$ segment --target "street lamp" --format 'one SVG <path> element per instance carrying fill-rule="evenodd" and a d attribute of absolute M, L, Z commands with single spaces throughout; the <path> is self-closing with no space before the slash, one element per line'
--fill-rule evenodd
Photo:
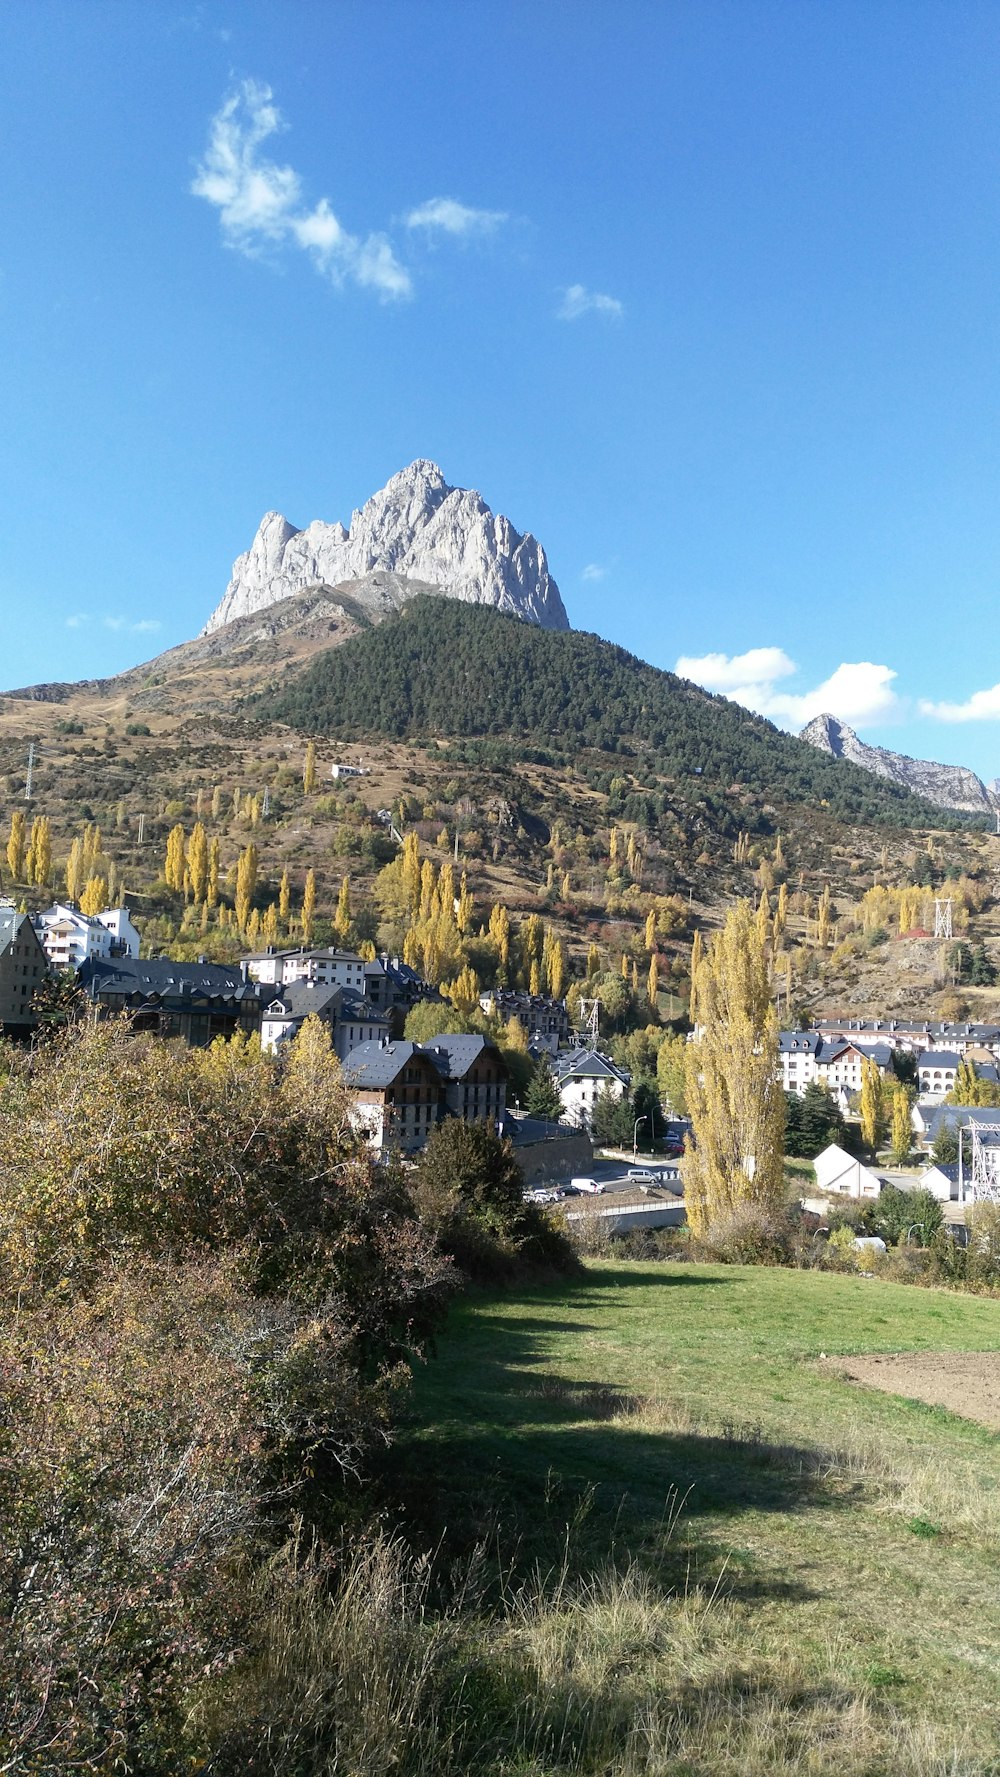
<path fill-rule="evenodd" d="M 648 1115 L 644 1115 L 635 1120 L 633 1135 L 633 1159 L 635 1160 L 637 1156 L 637 1135 L 638 1127 L 643 1123 L 649 1120 Z"/>
<path fill-rule="evenodd" d="M 922 1234 L 923 1228 L 923 1224 L 921 1223 L 910 1224 L 906 1234 L 905 1243 L 908 1247 L 910 1243 L 910 1237 L 915 1229 L 920 1229 Z"/>

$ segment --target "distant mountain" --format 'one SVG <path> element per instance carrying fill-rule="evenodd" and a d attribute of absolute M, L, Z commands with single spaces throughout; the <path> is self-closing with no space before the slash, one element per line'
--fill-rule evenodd
<path fill-rule="evenodd" d="M 514 622 L 496 610 L 470 608 L 450 600 L 418 598 L 368 633 L 358 634 L 246 703 L 247 713 L 317 734 L 463 740 L 468 757 L 526 757 L 542 748 L 589 773 L 639 773 L 652 790 L 632 800 L 650 805 L 671 786 L 680 786 L 688 803 L 706 805 L 732 832 L 766 806 L 801 804 L 843 821 L 913 827 L 951 825 L 932 804 L 850 765 L 827 757 L 734 703 L 643 662 L 612 644 L 580 631 L 560 634 Z M 645 819 L 642 809 L 626 818 Z"/>
<path fill-rule="evenodd" d="M 833 758 L 845 760 L 917 794 L 938 807 L 979 814 L 989 814 L 1000 807 L 995 785 L 989 790 L 970 769 L 914 759 L 863 742 L 852 728 L 827 713 L 813 719 L 801 732 L 800 738 Z"/>
<path fill-rule="evenodd" d="M 488 605 L 546 628 L 565 630 L 569 625 L 558 587 L 549 573 L 544 549 L 531 534 L 519 534 L 506 517 L 495 515 L 477 492 L 451 487 L 435 463 L 420 459 L 391 478 L 352 518 L 350 526 L 316 520 L 300 531 L 278 512 L 265 514 L 251 548 L 237 559 L 227 591 L 205 627 L 206 635 L 319 584 L 333 587 L 347 581 L 365 582 L 372 573 L 385 572 L 468 603 Z"/>

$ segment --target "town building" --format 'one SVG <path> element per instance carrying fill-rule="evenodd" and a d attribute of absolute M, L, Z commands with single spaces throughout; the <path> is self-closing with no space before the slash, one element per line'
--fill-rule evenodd
<path fill-rule="evenodd" d="M 0 907 L 0 1030 L 6 1036 L 26 1036 L 34 1026 L 36 1020 L 32 1005 L 33 996 L 48 974 L 48 964 L 43 947 L 28 915 L 11 908 Z"/>
<path fill-rule="evenodd" d="M 819 1081 L 829 1088 L 841 1109 L 846 1109 L 851 1095 L 860 1092 L 865 1061 L 873 1061 L 882 1077 L 892 1070 L 894 1052 L 888 1044 L 824 1038 L 818 1031 L 783 1031 L 779 1035 L 779 1052 L 784 1090 L 802 1096 L 813 1081 Z"/>
<path fill-rule="evenodd" d="M 481 1035 L 441 1035 L 423 1047 L 433 1060 L 443 1081 L 445 1111 L 465 1121 L 493 1121 L 499 1128 L 503 1123 L 506 1106 L 507 1075 L 500 1054 L 494 1045 Z"/>
<path fill-rule="evenodd" d="M 844 1196 L 857 1199 L 877 1199 L 883 1187 L 884 1178 L 833 1142 L 817 1156 L 813 1162 L 818 1194 L 822 1196 Z"/>
<path fill-rule="evenodd" d="M 570 1022 L 564 1001 L 524 992 L 494 988 L 481 993 L 479 1003 L 482 1010 L 489 1017 L 497 1017 L 506 1022 L 515 1017 L 527 1037 L 529 1048 L 536 1054 L 545 1052 L 555 1057 L 561 1044 L 569 1038 Z"/>
<path fill-rule="evenodd" d="M 941 1100 L 955 1090 L 958 1069 L 964 1063 L 971 1065 L 977 1078 L 995 1084 L 1000 1083 L 1000 1075 L 995 1061 L 978 1059 L 970 1052 L 963 1056 L 954 1051 L 942 1050 L 929 1050 L 921 1053 L 916 1060 L 917 1081 L 921 1097 Z"/>
<path fill-rule="evenodd" d="M 91 957 L 106 958 L 120 956 L 139 958 L 140 934 L 132 922 L 128 907 L 110 909 L 93 916 L 84 915 L 74 903 L 58 903 L 40 913 L 30 916 L 51 967 L 58 971 L 76 970 Z"/>
<path fill-rule="evenodd" d="M 364 964 L 364 990 L 371 1003 L 379 1009 L 395 1014 L 394 1023 L 398 1023 L 400 1032 L 407 1011 L 422 1001 L 439 999 L 438 990 L 425 980 L 418 972 L 399 957 L 384 954 Z"/>
<path fill-rule="evenodd" d="M 377 1042 L 389 1034 L 389 1016 L 373 1007 L 369 1001 L 346 987 L 322 985 L 310 980 L 297 980 L 283 987 L 263 1008 L 261 1031 L 262 1049 L 271 1052 L 297 1035 L 307 1017 L 314 1014 L 330 1029 L 334 1048 L 342 1062 L 355 1047 L 371 1041 Z"/>
<path fill-rule="evenodd" d="M 576 1127 L 589 1130 L 592 1123 L 594 1108 L 599 1097 L 607 1091 L 614 1099 L 620 1099 L 628 1089 L 630 1079 L 608 1057 L 595 1050 L 575 1049 L 557 1057 L 552 1069 L 563 1107 L 563 1120 Z"/>
<path fill-rule="evenodd" d="M 206 1046 L 218 1036 L 230 1037 L 238 1032 L 248 1036 L 259 1032 L 266 990 L 244 977 L 240 969 L 201 960 L 189 964 L 166 959 L 91 958 L 80 967 L 77 980 L 94 1005 L 109 1015 L 128 1013 L 136 1031 L 150 1031 L 163 1037 L 179 1037 L 192 1046 Z"/>
<path fill-rule="evenodd" d="M 326 986 L 344 986 L 360 994 L 364 992 L 365 964 L 361 956 L 333 947 L 280 949 L 269 947 L 264 951 L 241 958 L 240 967 L 246 979 L 281 988 L 301 979 Z"/>
<path fill-rule="evenodd" d="M 354 1120 L 377 1152 L 415 1153 L 424 1147 L 434 1126 L 450 1115 L 470 1121 L 491 1121 L 501 1126 L 505 1112 L 506 1076 L 498 1051 L 485 1038 L 471 1036 L 440 1037 L 426 1047 L 405 1041 L 367 1042 L 350 1053 L 345 1064 L 345 1078 L 354 1093 Z"/>
<path fill-rule="evenodd" d="M 893 1050 L 904 1050 L 914 1054 L 935 1049 L 948 1049 L 965 1056 L 970 1053 L 982 1059 L 1000 1056 L 1000 1026 L 983 1023 L 821 1016 L 814 1020 L 813 1029 L 828 1040 L 854 1040 L 866 1043 L 888 1044 Z"/>

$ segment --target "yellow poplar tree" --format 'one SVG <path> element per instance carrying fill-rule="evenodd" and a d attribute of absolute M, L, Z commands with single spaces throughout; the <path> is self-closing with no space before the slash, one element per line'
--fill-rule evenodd
<path fill-rule="evenodd" d="M 537 997 L 541 993 L 540 972 L 539 961 L 534 957 L 531 962 L 529 974 L 529 985 L 528 990 L 531 995 Z"/>
<path fill-rule="evenodd" d="M 315 915 L 316 893 L 316 881 L 314 869 L 310 868 L 306 874 L 302 913 L 302 932 L 304 944 L 308 945 L 312 943 Z"/>
<path fill-rule="evenodd" d="M 51 837 L 48 816 L 38 816 L 33 819 L 26 863 L 26 873 L 29 881 L 44 887 L 48 883 L 51 872 Z"/>
<path fill-rule="evenodd" d="M 884 1134 L 884 1113 L 882 1083 L 878 1068 L 874 1061 L 866 1057 L 862 1063 L 862 1081 L 860 1097 L 860 1121 L 863 1140 L 873 1152 L 877 1151 Z"/>
<path fill-rule="evenodd" d="M 407 896 L 411 913 L 415 915 L 419 909 L 421 893 L 421 870 L 418 838 L 416 832 L 410 832 L 404 839 L 402 850 L 402 878 L 404 890 Z"/>
<path fill-rule="evenodd" d="M 286 864 L 280 880 L 278 909 L 281 920 L 287 923 L 290 910 L 290 882 L 288 869 Z"/>
<path fill-rule="evenodd" d="M 510 922 L 506 907 L 501 904 L 496 904 L 492 907 L 489 923 L 489 935 L 496 947 L 500 967 L 506 969 L 509 963 L 510 947 Z"/>
<path fill-rule="evenodd" d="M 79 837 L 73 839 L 66 865 L 65 876 L 66 889 L 68 897 L 74 903 L 78 901 L 83 888 L 82 847 Z"/>
<path fill-rule="evenodd" d="M 306 795 L 310 794 L 315 790 L 317 781 L 315 744 L 310 741 L 307 746 L 303 771 L 303 788 Z"/>
<path fill-rule="evenodd" d="M 466 874 L 463 870 L 460 884 L 459 903 L 456 915 L 456 920 L 459 931 L 463 936 L 467 934 L 471 927 L 473 916 L 473 902 L 468 887 Z"/>
<path fill-rule="evenodd" d="M 200 905 L 205 899 L 207 893 L 209 870 L 209 849 L 205 828 L 199 819 L 193 829 L 187 848 L 187 865 L 192 895 L 195 905 Z"/>
<path fill-rule="evenodd" d="M 650 958 L 647 983 L 647 995 L 651 1008 L 655 1012 L 658 1006 L 659 978 L 658 961 L 655 952 Z"/>
<path fill-rule="evenodd" d="M 177 823 L 168 834 L 164 867 L 164 876 L 168 886 L 180 893 L 183 889 L 185 867 L 185 836 L 183 826 Z M 86 872 L 86 848 L 85 846 L 84 869 Z"/>
<path fill-rule="evenodd" d="M 86 882 L 80 897 L 80 912 L 88 916 L 96 916 L 107 908 L 107 882 L 102 876 L 93 876 Z"/>
<path fill-rule="evenodd" d="M 342 880 L 337 907 L 333 923 L 335 932 L 338 938 L 342 942 L 346 939 L 351 921 L 350 892 L 350 877 L 346 874 Z"/>
<path fill-rule="evenodd" d="M 565 990 L 566 974 L 565 956 L 561 940 L 557 939 L 552 946 L 549 959 L 548 984 L 550 996 L 554 999 L 561 999 Z"/>
<path fill-rule="evenodd" d="M 222 798 L 222 790 L 220 785 L 216 785 L 213 790 L 211 805 L 211 815 L 213 819 L 217 820 L 221 814 Z"/>
<path fill-rule="evenodd" d="M 694 987 L 703 1034 L 700 1042 L 686 1046 L 686 1092 L 695 1140 L 686 1165 L 685 1194 L 689 1220 L 696 1235 L 747 1204 L 777 1209 L 784 1199 L 784 1101 L 778 1057 L 778 1022 L 771 995 L 771 968 L 752 904 L 742 899 L 730 909 L 724 926 L 699 962 Z"/>
<path fill-rule="evenodd" d="M 597 945 L 593 943 L 588 947 L 587 960 L 587 974 L 588 980 L 599 972 L 600 968 L 600 954 Z"/>
<path fill-rule="evenodd" d="M 651 952 L 655 950 L 656 944 L 656 937 L 657 917 L 655 907 L 652 907 L 647 915 L 645 924 L 644 943 L 646 949 Z"/>
<path fill-rule="evenodd" d="M 258 865 L 258 856 L 256 847 L 251 841 L 240 854 L 237 863 L 235 897 L 235 908 L 237 923 L 241 930 L 249 934 L 248 928 L 252 903 L 257 881 Z"/>
<path fill-rule="evenodd" d="M 890 1143 L 894 1160 L 901 1165 L 908 1159 L 912 1143 L 912 1132 L 909 1096 L 903 1086 L 897 1086 L 892 1095 L 892 1109 L 890 1135 Z"/>
<path fill-rule="evenodd" d="M 218 837 L 214 835 L 209 849 L 208 874 L 206 893 L 206 905 L 213 908 L 218 904 L 219 894 L 220 862 L 220 846 Z"/>
<path fill-rule="evenodd" d="M 6 850 L 8 866 L 13 882 L 21 881 L 24 864 L 25 846 L 25 818 L 22 810 L 16 809 L 11 813 L 10 828 Z"/>

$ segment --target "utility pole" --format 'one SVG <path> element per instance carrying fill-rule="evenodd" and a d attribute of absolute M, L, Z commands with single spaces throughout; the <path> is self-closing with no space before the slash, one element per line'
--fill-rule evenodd
<path fill-rule="evenodd" d="M 32 739 L 29 745 L 26 785 L 24 793 L 24 799 L 29 802 L 33 793 L 33 780 L 36 755 L 35 743 Z"/>

